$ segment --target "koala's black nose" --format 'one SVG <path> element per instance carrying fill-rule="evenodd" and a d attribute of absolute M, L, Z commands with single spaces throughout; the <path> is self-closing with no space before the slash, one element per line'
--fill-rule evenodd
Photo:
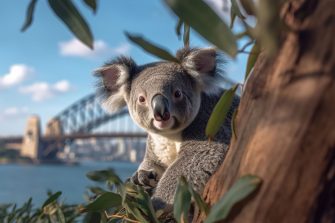
<path fill-rule="evenodd" d="M 151 104 L 153 111 L 155 120 L 158 121 L 166 121 L 170 119 L 169 104 L 168 100 L 162 95 L 160 94 L 156 94 L 152 99 Z"/>

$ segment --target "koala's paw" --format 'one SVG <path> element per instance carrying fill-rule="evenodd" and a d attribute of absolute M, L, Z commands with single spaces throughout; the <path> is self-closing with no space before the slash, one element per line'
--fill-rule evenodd
<path fill-rule="evenodd" d="M 156 172 L 148 170 L 139 170 L 135 172 L 135 173 L 130 179 L 131 182 L 135 184 L 143 186 L 146 191 L 151 195 L 153 191 L 153 190 L 157 185 L 158 181 L 158 177 Z"/>
<path fill-rule="evenodd" d="M 160 213 L 158 217 L 159 221 L 165 223 L 174 223 L 178 222 L 174 219 L 173 212 L 173 205 L 169 205 L 165 203 L 162 199 L 156 197 L 152 197 L 152 201 L 153 207 L 156 212 L 156 213 Z"/>

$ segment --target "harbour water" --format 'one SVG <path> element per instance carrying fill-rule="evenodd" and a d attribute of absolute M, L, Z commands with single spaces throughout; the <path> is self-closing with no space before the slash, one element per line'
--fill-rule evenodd
<path fill-rule="evenodd" d="M 17 164 L 0 165 L 0 204 L 9 203 L 13 203 L 22 204 L 31 197 L 33 198 L 33 203 L 36 205 L 40 205 L 47 197 L 47 191 L 50 190 L 53 192 L 62 191 L 63 193 L 61 197 L 67 204 L 76 203 L 85 203 L 84 196 L 83 196 L 88 186 L 93 186 L 98 184 L 86 178 L 86 173 L 90 171 L 99 170 L 110 168 L 114 169 L 117 174 L 124 180 L 132 175 L 138 167 L 137 163 L 131 163 L 114 161 L 112 162 L 83 162 L 79 165 L 72 166 L 60 165 L 15 165 Z"/>

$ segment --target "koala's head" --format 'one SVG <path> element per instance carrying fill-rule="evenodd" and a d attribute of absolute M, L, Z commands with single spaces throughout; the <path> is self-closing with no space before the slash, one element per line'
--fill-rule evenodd
<path fill-rule="evenodd" d="M 177 52 L 177 59 L 181 62 L 159 62 L 138 66 L 132 59 L 124 57 L 120 57 L 106 64 L 95 72 L 101 83 L 99 90 L 104 96 L 103 106 L 110 111 L 115 111 L 127 105 L 130 115 L 138 125 L 150 132 L 166 135 L 173 134 L 180 132 L 188 126 L 194 119 L 198 113 L 201 102 L 201 93 L 212 94 L 217 92 L 218 88 L 218 81 L 220 77 L 218 70 L 218 53 L 213 49 L 183 49 Z"/>

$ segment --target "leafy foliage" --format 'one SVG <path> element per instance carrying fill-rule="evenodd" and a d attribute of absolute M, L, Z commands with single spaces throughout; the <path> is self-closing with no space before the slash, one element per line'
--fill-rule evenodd
<path fill-rule="evenodd" d="M 214 137 L 224 122 L 231 107 L 235 93 L 237 89 L 238 85 L 235 85 L 230 89 L 224 92 L 224 93 L 214 108 L 206 127 L 206 134 L 210 139 Z"/>
<path fill-rule="evenodd" d="M 31 198 L 19 208 L 16 204 L 8 204 L 0 205 L 0 222 L 7 223 L 23 223 L 34 222 L 43 223 L 58 222 L 62 223 L 69 222 L 73 222 L 80 217 L 80 213 L 77 210 L 77 205 L 69 205 L 63 204 L 58 200 L 62 192 L 57 192 L 53 194 L 51 193 L 42 206 L 38 208 L 34 208 L 32 202 L 32 198 Z"/>
<path fill-rule="evenodd" d="M 94 12 L 92 13 L 96 13 L 97 9 L 97 1 L 95 0 L 84 0 L 84 3 L 90 8 L 92 8 L 90 9 Z"/>
<path fill-rule="evenodd" d="M 20 207 L 12 204 L 6 204 L 0 205 L 0 222 L 6 223 L 17 222 L 31 222 L 48 223 L 52 222 L 69 223 L 81 220 L 88 223 L 95 222 L 123 222 L 124 220 L 130 222 L 152 222 L 157 223 L 161 222 L 159 218 L 161 214 L 160 210 L 155 211 L 150 197 L 141 186 L 135 185 L 129 182 L 122 182 L 118 176 L 110 169 L 90 172 L 86 175 L 95 181 L 105 185 L 107 188 L 94 187 L 94 191 L 90 187 L 91 197 L 88 204 L 72 205 L 65 204 L 59 201 L 62 193 L 60 192 L 53 193 L 49 192 L 49 196 L 43 203 L 41 207 L 33 208 L 32 197 Z M 205 222 L 214 222 L 227 217 L 230 211 L 235 204 L 250 196 L 260 186 L 261 180 L 254 176 L 248 175 L 239 179 L 217 204 L 212 207 L 208 206 L 201 197 L 182 176 L 179 180 L 177 190 L 175 196 L 174 211 L 173 211 L 175 219 L 179 222 L 188 222 L 190 214 L 190 208 L 192 204 L 196 205 L 208 218 Z M 117 187 L 112 188 L 112 184 Z"/>
<path fill-rule="evenodd" d="M 249 197 L 251 195 L 259 188 L 261 184 L 261 180 L 258 177 L 250 175 L 246 175 L 237 180 L 237 181 L 232 187 L 212 208 L 205 221 L 205 223 L 213 223 L 221 220 L 225 220 L 228 216 L 231 210 L 235 205 Z"/>
<path fill-rule="evenodd" d="M 177 58 L 176 58 L 170 53 L 166 50 L 152 43 L 145 39 L 141 36 L 137 35 L 133 35 L 129 33 L 126 32 L 125 34 L 129 40 L 141 47 L 144 50 L 164 60 L 166 60 L 174 62 L 179 62 Z"/>
<path fill-rule="evenodd" d="M 173 10 L 176 15 L 188 24 L 201 35 L 210 42 L 222 50 L 230 56 L 235 57 L 237 53 L 237 47 L 236 40 L 232 32 L 229 28 L 211 8 L 205 3 L 201 0 L 165 0 L 166 4 Z"/>
<path fill-rule="evenodd" d="M 33 21 L 33 17 L 35 8 L 37 1 L 38 0 L 31 0 L 27 9 L 26 18 L 25 22 L 22 27 L 21 30 L 22 32 L 26 30 L 32 23 Z"/>
<path fill-rule="evenodd" d="M 248 57 L 246 69 L 245 76 L 244 80 L 246 81 L 251 71 L 254 66 L 255 62 L 256 62 L 258 57 L 260 53 L 260 49 L 258 43 L 255 43 L 251 50 L 249 57 Z"/>
<path fill-rule="evenodd" d="M 64 23 L 79 40 L 92 49 L 93 49 L 93 37 L 89 27 L 86 22 L 85 20 L 72 2 L 71 0 L 61 0 L 63 1 L 55 0 L 50 0 L 48 1 L 50 6 L 54 12 Z"/>
<path fill-rule="evenodd" d="M 87 46 L 93 50 L 93 36 L 91 32 L 90 28 L 85 20 L 77 8 L 73 3 L 72 0 L 64 0 L 60 1 L 56 0 L 48 0 L 49 5 L 58 18 L 62 20 L 63 22 L 76 37 Z M 21 29 L 21 31 L 26 31 L 31 25 L 33 21 L 34 11 L 36 6 L 37 0 L 31 0 L 27 9 L 27 13 L 26 18 L 24 24 Z M 85 0 L 84 3 L 88 6 L 95 12 L 97 8 L 97 0 Z"/>
<path fill-rule="evenodd" d="M 179 180 L 178 185 L 174 199 L 174 210 L 173 210 L 175 218 L 176 219 L 178 223 L 183 222 L 187 222 L 188 220 L 188 216 L 191 205 L 191 194 L 189 190 L 189 186 L 186 181 L 187 180 L 183 177 L 182 176 Z"/>
<path fill-rule="evenodd" d="M 231 14 L 230 28 L 232 29 L 233 27 L 236 16 L 237 16 L 242 19 L 246 19 L 246 18 L 241 12 L 238 6 L 238 2 L 237 4 L 236 0 L 231 0 L 231 5 L 230 16 Z"/>

